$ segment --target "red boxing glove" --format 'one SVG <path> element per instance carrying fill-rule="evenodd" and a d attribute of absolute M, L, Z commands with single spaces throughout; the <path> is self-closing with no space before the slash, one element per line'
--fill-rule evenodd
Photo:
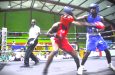
<path fill-rule="evenodd" d="M 105 27 L 103 23 L 101 22 L 95 22 L 96 28 L 100 29 L 104 29 Z"/>

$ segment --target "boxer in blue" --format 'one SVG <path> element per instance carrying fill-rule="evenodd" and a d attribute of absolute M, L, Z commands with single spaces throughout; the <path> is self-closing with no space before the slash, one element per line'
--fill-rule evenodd
<path fill-rule="evenodd" d="M 102 25 L 103 26 L 96 27 L 92 27 L 94 26 L 87 27 L 87 33 L 86 37 L 87 35 L 86 39 L 87 37 L 86 44 L 86 48 L 87 50 L 85 55 L 83 59 L 82 60 L 81 65 L 78 70 L 78 74 L 83 74 L 83 71 L 84 65 L 87 59 L 91 52 L 92 51 L 96 51 L 96 47 L 97 48 L 101 51 L 104 51 L 105 52 L 108 64 L 108 67 L 115 71 L 115 67 L 112 65 L 111 60 L 111 55 L 109 50 L 108 49 L 107 44 L 104 40 L 100 33 L 99 32 L 100 30 L 104 30 L 104 26 L 105 22 L 103 18 L 103 17 L 98 14 L 99 12 L 99 8 L 98 4 L 94 4 L 94 3 L 90 5 L 89 10 L 89 14 L 81 17 L 78 17 L 77 20 L 85 19 L 88 23 L 94 23 L 98 24 L 98 23 Z"/>

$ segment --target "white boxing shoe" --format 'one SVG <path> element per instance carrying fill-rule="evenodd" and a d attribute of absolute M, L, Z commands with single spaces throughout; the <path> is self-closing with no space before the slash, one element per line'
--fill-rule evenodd
<path fill-rule="evenodd" d="M 83 71 L 87 71 L 87 70 L 83 65 Z"/>
<path fill-rule="evenodd" d="M 78 72 L 76 72 L 80 75 L 84 74 L 83 73 L 84 66 L 80 66 L 78 69 Z"/>
<path fill-rule="evenodd" d="M 108 66 L 108 67 L 114 71 L 115 71 L 115 67 L 111 64 L 113 63 L 109 63 Z"/>

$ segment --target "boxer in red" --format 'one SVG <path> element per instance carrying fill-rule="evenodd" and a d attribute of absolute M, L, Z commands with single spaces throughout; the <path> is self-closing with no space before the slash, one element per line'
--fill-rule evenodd
<path fill-rule="evenodd" d="M 53 49 L 55 50 L 51 52 L 46 63 L 45 67 L 43 71 L 43 75 L 47 75 L 48 70 L 49 66 L 53 59 L 54 55 L 55 55 L 59 52 L 58 51 L 59 48 L 65 51 L 73 57 L 75 62 L 77 66 L 77 70 L 80 66 L 79 60 L 77 54 L 68 41 L 67 37 L 67 33 L 68 33 L 70 27 L 74 24 L 75 25 L 80 26 L 92 26 L 91 24 L 86 22 L 82 22 L 74 21 L 74 18 L 72 12 L 72 8 L 71 8 L 67 6 L 65 6 L 63 10 L 64 14 L 61 16 L 60 21 L 61 22 L 54 23 L 52 27 L 51 27 L 47 33 L 47 36 L 49 36 L 51 40 Z M 97 27 L 97 23 L 96 25 L 94 24 L 95 27 Z M 72 23 L 73 23 L 73 24 L 69 24 Z M 99 28 L 99 23 L 98 26 Z"/>

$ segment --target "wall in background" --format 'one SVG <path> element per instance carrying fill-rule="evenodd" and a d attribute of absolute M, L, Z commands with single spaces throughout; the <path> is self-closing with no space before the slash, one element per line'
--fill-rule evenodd
<path fill-rule="evenodd" d="M 38 25 L 41 29 L 41 31 L 44 31 L 44 29 L 46 33 L 47 31 L 51 26 L 52 24 L 58 21 L 59 21 L 59 15 L 46 13 L 44 12 L 32 11 L 32 12 L 31 14 L 30 10 L 25 10 L 23 11 L 14 11 L 4 12 L 0 12 L 0 29 L 3 27 L 7 27 L 9 32 L 28 32 L 30 25 L 31 18 L 37 19 L 36 20 Z M 83 27 L 77 27 L 77 32 L 85 32 L 85 28 Z M 70 33 L 75 33 L 76 29 L 76 27 L 74 26 L 70 28 Z M 77 36 L 73 35 L 68 35 L 69 38 L 74 38 Z M 49 38 L 47 37 L 46 37 L 42 35 L 42 36 L 39 37 L 41 38 Z M 14 39 L 8 39 L 8 42 L 10 42 Z M 23 36 L 23 35 L 19 37 L 25 37 L 25 35 Z M 23 41 L 25 42 L 28 40 L 26 39 Z M 74 42 L 77 40 L 71 40 L 69 41 L 74 41 Z M 17 41 L 21 39 L 16 39 L 14 40 L 17 40 Z M 28 37 L 28 33 L 26 36 Z M 84 42 L 83 39 L 82 41 Z"/>
<path fill-rule="evenodd" d="M 8 31 L 13 32 L 28 32 L 30 25 L 31 14 L 30 11 L 13 11 L 9 12 L 6 12 L 6 15 L 5 12 L 0 12 L 0 28 L 5 27 L 9 28 L 8 29 Z M 59 19 L 58 15 L 57 15 L 46 13 L 35 11 L 33 11 L 32 14 L 32 18 L 36 19 L 37 20 L 37 24 L 39 24 L 39 27 L 42 29 L 50 29 L 48 28 L 52 26 L 51 25 L 55 22 L 57 22 L 54 20 L 59 20 Z M 57 19 L 54 19 L 55 18 Z"/>

